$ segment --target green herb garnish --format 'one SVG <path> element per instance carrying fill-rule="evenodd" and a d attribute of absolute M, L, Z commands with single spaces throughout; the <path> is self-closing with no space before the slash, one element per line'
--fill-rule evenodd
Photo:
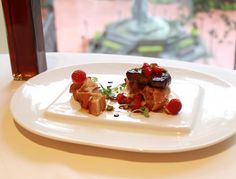
<path fill-rule="evenodd" d="M 149 117 L 149 109 L 146 107 L 145 106 L 141 106 L 140 109 L 141 113 L 146 117 Z"/>
<path fill-rule="evenodd" d="M 138 109 L 136 109 L 131 112 L 139 112 L 144 115 L 144 116 L 148 118 L 149 116 L 149 111 L 147 107 L 143 106 L 142 106 Z"/>
<path fill-rule="evenodd" d="M 118 107 L 121 109 L 125 109 L 125 110 L 129 109 L 130 105 L 129 107 L 129 104 L 122 104 Z"/>
<path fill-rule="evenodd" d="M 126 86 L 126 83 L 123 83 L 119 85 L 114 88 L 114 92 L 118 93 L 124 90 Z"/>
<path fill-rule="evenodd" d="M 113 99 L 111 100 L 115 99 L 116 95 L 115 93 L 118 93 L 124 90 L 126 86 L 126 84 L 124 83 L 121 84 L 113 88 L 111 87 L 113 86 L 107 86 L 105 87 L 101 84 L 99 84 L 101 88 L 101 93 L 107 97 L 107 99 Z"/>
<path fill-rule="evenodd" d="M 111 86 L 104 87 L 104 86 L 100 84 L 101 88 L 101 93 L 106 96 L 107 99 L 114 99 L 115 97 L 115 95 L 112 90 Z"/>
<path fill-rule="evenodd" d="M 109 111 L 113 111 L 114 109 L 115 108 L 111 105 L 107 105 L 106 110 Z"/>

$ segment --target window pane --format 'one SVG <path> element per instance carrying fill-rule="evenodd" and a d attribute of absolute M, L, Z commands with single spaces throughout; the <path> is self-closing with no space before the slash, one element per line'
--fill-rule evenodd
<path fill-rule="evenodd" d="M 75 0 L 54 0 L 52 4 L 52 8 L 55 19 L 54 23 L 55 27 L 56 43 L 57 41 L 56 49 L 60 52 L 81 52 L 121 54 L 147 56 L 178 60 L 211 65 L 232 69 L 234 68 L 236 35 L 236 4 L 235 0 L 151 0 Z M 44 4 L 51 2 L 45 0 Z"/>

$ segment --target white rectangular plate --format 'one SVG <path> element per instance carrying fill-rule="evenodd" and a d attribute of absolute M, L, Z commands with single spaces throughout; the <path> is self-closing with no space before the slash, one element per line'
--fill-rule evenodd
<path fill-rule="evenodd" d="M 85 110 L 80 107 L 79 103 L 74 100 L 71 93 L 69 93 L 69 86 L 65 87 L 65 89 L 45 111 L 45 116 L 50 119 L 51 118 L 63 120 L 64 118 L 64 122 L 71 122 L 68 120 L 82 120 L 85 122 L 90 122 L 98 124 L 126 126 L 151 129 L 159 130 L 163 130 L 166 132 L 190 132 L 199 111 L 201 100 L 202 95 L 203 97 L 203 92 L 199 86 L 199 85 L 189 83 L 182 80 L 176 80 L 170 85 L 171 91 L 171 95 L 176 97 L 180 99 L 183 104 L 183 107 L 181 111 L 178 115 L 168 115 L 165 113 L 150 112 L 150 116 L 148 118 L 139 113 L 133 113 L 126 110 L 119 109 L 119 105 L 114 105 L 116 110 L 109 112 L 105 111 L 105 112 L 98 116 L 94 116 L 90 114 Z M 125 77 L 120 75 L 112 75 L 90 74 L 89 76 L 98 78 L 98 82 L 104 86 L 110 86 L 115 87 L 123 82 Z M 119 115 L 118 117 L 115 117 L 115 113 Z M 112 84 L 108 83 L 112 79 Z"/>

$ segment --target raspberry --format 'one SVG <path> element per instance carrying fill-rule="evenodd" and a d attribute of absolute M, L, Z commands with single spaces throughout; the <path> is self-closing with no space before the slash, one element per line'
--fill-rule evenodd
<path fill-rule="evenodd" d="M 151 66 L 147 63 L 143 63 L 142 69 L 143 68 L 149 67 Z"/>
<path fill-rule="evenodd" d="M 80 70 L 75 70 L 72 74 L 71 76 L 73 83 L 77 84 L 81 84 L 85 81 L 86 77 L 86 73 L 84 71 Z"/>
<path fill-rule="evenodd" d="M 163 72 L 164 71 L 163 68 L 162 68 L 158 66 L 154 66 L 153 65 L 152 70 L 155 74 L 159 74 Z"/>
<path fill-rule="evenodd" d="M 125 98 L 127 97 L 123 94 L 125 93 L 119 93 L 118 95 L 117 93 L 116 99 L 119 104 L 121 104 L 125 103 Z"/>
<path fill-rule="evenodd" d="M 142 69 L 143 74 L 146 76 L 151 76 L 152 75 L 152 71 L 151 67 L 146 67 Z"/>
<path fill-rule="evenodd" d="M 165 111 L 169 114 L 175 115 L 179 113 L 179 112 L 182 108 L 182 104 L 180 100 L 178 99 L 172 99 L 166 104 L 165 109 Z"/>

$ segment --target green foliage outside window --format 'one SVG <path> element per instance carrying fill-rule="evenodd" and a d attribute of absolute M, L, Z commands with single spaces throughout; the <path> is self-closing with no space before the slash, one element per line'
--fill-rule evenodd
<path fill-rule="evenodd" d="M 236 10 L 236 1 L 234 0 L 193 0 L 194 12 L 195 13 L 199 12 L 200 11 L 208 11 L 213 9 L 230 10 Z"/>

